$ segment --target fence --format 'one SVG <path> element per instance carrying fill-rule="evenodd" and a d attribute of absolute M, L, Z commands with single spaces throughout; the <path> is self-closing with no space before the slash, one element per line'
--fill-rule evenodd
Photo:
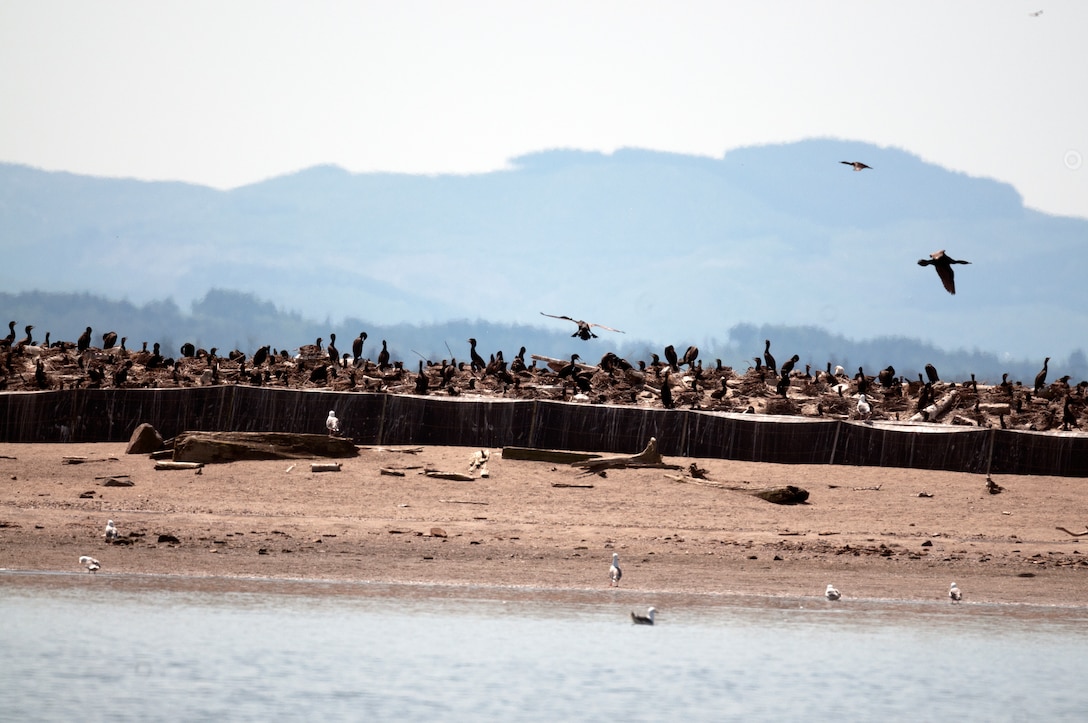
<path fill-rule="evenodd" d="M 488 447 L 519 446 L 630 454 L 641 451 L 652 435 L 664 455 L 800 464 L 838 464 L 949 470 L 974 473 L 1088 476 L 1088 434 L 1055 432 L 1039 433 L 966 427 L 853 422 L 789 417 L 578 404 L 536 400 L 503 400 L 295 390 L 234 386 L 215 386 L 178 389 L 73 390 L 0 394 L 0 442 L 85 442 L 126 441 L 139 423 L 149 422 L 167 439 L 185 430 L 323 432 L 328 410 L 335 409 L 346 434 L 362 445 L 443 445 Z"/>

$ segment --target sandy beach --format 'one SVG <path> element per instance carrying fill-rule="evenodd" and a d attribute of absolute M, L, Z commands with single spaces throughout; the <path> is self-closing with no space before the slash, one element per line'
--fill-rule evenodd
<path fill-rule="evenodd" d="M 426 476 L 425 469 L 467 473 L 474 449 L 453 447 L 363 448 L 337 472 L 311 472 L 311 460 L 277 460 L 208 465 L 199 470 L 157 471 L 150 457 L 125 454 L 125 444 L 0 445 L 0 569 L 83 572 L 78 557 L 88 554 L 101 562 L 101 574 L 151 574 L 505 586 L 567 590 L 608 590 L 611 555 L 617 552 L 623 573 L 618 592 L 819 596 L 831 582 L 848 598 L 945 601 L 952 580 L 963 589 L 965 602 L 1083 605 L 1088 591 L 1088 540 L 1062 531 L 1085 532 L 1088 512 L 1081 479 L 1035 476 L 995 477 L 1003 491 L 991 495 L 983 476 L 907 469 L 773 464 L 665 458 L 683 470 L 615 469 L 600 477 L 563 464 L 502 459 L 502 449 L 490 450 L 489 477 L 458 481 Z M 789 483 L 810 492 L 806 505 L 775 505 L 745 492 Z M 116 522 L 120 541 L 108 544 L 103 533 L 108 519 Z M 692 461 L 707 473 L 702 481 L 684 473 Z"/>

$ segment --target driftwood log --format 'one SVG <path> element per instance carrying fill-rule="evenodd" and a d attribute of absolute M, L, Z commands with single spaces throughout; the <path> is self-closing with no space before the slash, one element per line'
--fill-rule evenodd
<path fill-rule="evenodd" d="M 718 488 L 730 491 L 740 492 L 758 497 L 772 503 L 786 505 L 806 503 L 810 493 L 803 488 L 792 485 L 777 486 L 758 489 L 721 484 L 700 478 L 685 476 L 666 475 L 671 479 L 680 482 Z"/>
<path fill-rule="evenodd" d="M 219 463 L 244 460 L 291 459 L 320 457 L 341 458 L 357 456 L 357 448 L 350 439 L 317 434 L 301 434 L 270 432 L 183 432 L 175 438 L 173 458 L 175 462 Z"/>
<path fill-rule="evenodd" d="M 503 447 L 501 458 L 511 460 L 549 462 L 553 463 L 570 464 L 600 457 L 599 454 L 580 452 L 519 447 Z"/>
<path fill-rule="evenodd" d="M 622 457 L 612 457 L 593 459 L 572 463 L 572 466 L 583 468 L 588 473 L 599 474 L 609 469 L 628 468 L 634 467 L 639 468 L 681 469 L 680 465 L 666 464 L 657 448 L 656 438 L 651 437 L 645 449 L 637 455 Z"/>

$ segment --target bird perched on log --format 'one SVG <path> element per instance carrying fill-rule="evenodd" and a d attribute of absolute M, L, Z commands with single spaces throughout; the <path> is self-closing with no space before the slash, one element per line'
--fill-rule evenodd
<path fill-rule="evenodd" d="M 852 167 L 853 171 L 857 172 L 861 171 L 865 169 L 871 169 L 871 167 L 862 162 L 856 161 L 841 161 L 840 163 L 847 165 Z"/>
<path fill-rule="evenodd" d="M 642 625 L 654 625 L 654 617 L 657 610 L 653 607 L 649 607 L 646 615 L 641 615 L 632 611 L 631 614 L 632 623 Z"/>
<path fill-rule="evenodd" d="M 1048 372 L 1048 367 L 1049 357 L 1046 357 L 1042 368 L 1035 378 L 1034 391 L 1035 395 L 1039 395 L 1045 384 Z"/>
<path fill-rule="evenodd" d="M 956 293 L 955 288 L 954 273 L 950 265 L 957 264 L 969 264 L 972 262 L 954 259 L 947 255 L 943 249 L 931 254 L 929 259 L 922 259 L 917 262 L 919 266 L 925 266 L 930 265 L 934 266 L 945 289 L 952 295 Z"/>
<path fill-rule="evenodd" d="M 469 338 L 468 341 L 470 345 L 470 356 L 471 366 L 473 371 L 482 371 L 487 368 L 487 363 L 477 351 L 477 340 L 474 338 Z"/>
<path fill-rule="evenodd" d="M 384 370 L 390 365 L 390 353 L 388 349 L 386 340 L 382 339 L 382 349 L 378 355 L 378 363 L 379 369 Z"/>
<path fill-rule="evenodd" d="M 429 381 L 424 369 L 424 361 L 420 359 L 419 364 L 418 373 L 415 380 L 415 393 L 421 395 L 425 395 L 428 393 Z"/>
<path fill-rule="evenodd" d="M 112 349 L 115 345 L 118 337 L 117 332 L 112 331 L 103 334 L 103 350 L 107 350 Z"/>
<path fill-rule="evenodd" d="M 677 361 L 681 365 L 687 365 L 689 369 L 693 368 L 695 363 L 698 359 L 699 351 L 698 347 L 691 345 L 687 349 L 682 357 Z"/>
<path fill-rule="evenodd" d="M 781 375 L 784 377 L 788 377 L 793 370 L 794 366 L 799 360 L 799 355 L 795 354 L 781 365 Z"/>
<path fill-rule="evenodd" d="M 859 418 L 866 419 L 868 418 L 871 412 L 871 407 L 865 394 L 858 394 L 857 410 Z"/>
<path fill-rule="evenodd" d="M 886 388 L 890 388 L 893 386 L 895 379 L 895 372 L 894 367 L 890 366 L 878 372 L 878 379 L 881 385 Z"/>
<path fill-rule="evenodd" d="M 335 365 L 339 363 L 339 352 L 335 346 L 336 334 L 334 333 L 330 333 L 330 339 L 326 349 L 327 355 L 331 363 Z"/>
<path fill-rule="evenodd" d="M 938 373 L 934 365 L 927 363 L 924 368 L 926 373 L 927 378 L 930 383 L 936 383 L 940 381 Z"/>
<path fill-rule="evenodd" d="M 772 371 L 770 372 L 777 374 L 778 372 L 776 361 L 770 350 L 770 346 L 771 342 L 768 338 L 765 342 L 765 350 L 763 355 L 766 366 Z"/>
<path fill-rule="evenodd" d="M 85 351 L 89 348 L 92 336 L 92 327 L 88 326 L 80 336 L 77 341 L 77 352 L 81 353 Z"/>
<path fill-rule="evenodd" d="M 565 315 L 553 315 L 542 312 L 539 312 L 545 316 L 570 321 L 576 324 L 578 327 L 577 331 L 570 336 L 577 337 L 587 341 L 592 338 L 597 338 L 596 334 L 592 333 L 591 327 L 597 327 L 606 330 L 619 333 L 625 333 L 623 331 L 595 323 L 590 323 L 583 320 L 578 320 Z"/>
<path fill-rule="evenodd" d="M 353 340 L 352 346 L 353 360 L 353 364 L 357 366 L 362 355 L 364 344 L 368 334 L 365 332 L 360 332 L 359 336 Z"/>

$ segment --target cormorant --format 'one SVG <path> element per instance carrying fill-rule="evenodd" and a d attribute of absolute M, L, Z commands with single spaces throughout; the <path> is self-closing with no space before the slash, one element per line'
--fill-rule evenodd
<path fill-rule="evenodd" d="M 330 340 L 326 348 L 327 354 L 331 362 L 335 365 L 339 365 L 339 353 L 335 346 L 336 334 L 334 333 L 330 333 Z"/>
<path fill-rule="evenodd" d="M 597 335 L 592 333 L 591 327 L 598 327 L 610 331 L 621 333 L 625 332 L 596 323 L 590 323 L 583 320 L 577 320 L 565 315 L 553 315 L 542 312 L 539 312 L 545 316 L 570 321 L 578 325 L 578 330 L 570 336 L 580 338 L 587 341 L 591 338 L 597 338 Z"/>
<path fill-rule="evenodd" d="M 92 327 L 88 326 L 78 339 L 77 342 L 77 350 L 80 354 L 89 348 L 91 340 Z"/>
<path fill-rule="evenodd" d="M 387 347 L 387 342 L 383 338 L 382 343 L 382 349 L 378 356 L 378 361 L 379 369 L 383 370 L 389 366 L 390 354 Z"/>
<path fill-rule="evenodd" d="M 768 338 L 765 342 L 765 349 L 763 356 L 766 365 L 773 373 L 777 374 L 778 372 L 775 358 L 770 351 L 770 346 L 771 342 Z"/>
<path fill-rule="evenodd" d="M 476 348 L 477 344 L 477 340 L 474 338 L 469 338 L 468 341 L 470 345 L 470 358 L 473 371 L 482 371 L 486 368 L 487 363 L 478 352 Z"/>
<path fill-rule="evenodd" d="M 947 255 L 943 249 L 930 255 L 930 259 L 923 259 L 916 262 L 921 266 L 933 265 L 934 266 L 945 289 L 951 294 L 955 294 L 954 272 L 951 267 L 952 264 L 969 264 L 969 261 L 958 260 L 954 259 Z"/>
<path fill-rule="evenodd" d="M 353 358 L 353 365 L 358 366 L 360 358 L 362 354 L 364 343 L 367 338 L 367 333 L 365 332 L 360 332 L 359 336 L 353 340 L 352 348 Z"/>
<path fill-rule="evenodd" d="M 931 363 L 927 363 L 924 368 L 925 368 L 926 375 L 930 383 L 936 383 L 940 381 L 936 368 Z"/>
<path fill-rule="evenodd" d="M 1039 395 L 1045 383 L 1048 371 L 1048 367 L 1049 357 L 1046 357 L 1042 368 L 1035 378 L 1034 394 Z"/>
<path fill-rule="evenodd" d="M 115 345 L 118 337 L 117 332 L 112 331 L 103 334 L 103 350 L 112 349 Z"/>

